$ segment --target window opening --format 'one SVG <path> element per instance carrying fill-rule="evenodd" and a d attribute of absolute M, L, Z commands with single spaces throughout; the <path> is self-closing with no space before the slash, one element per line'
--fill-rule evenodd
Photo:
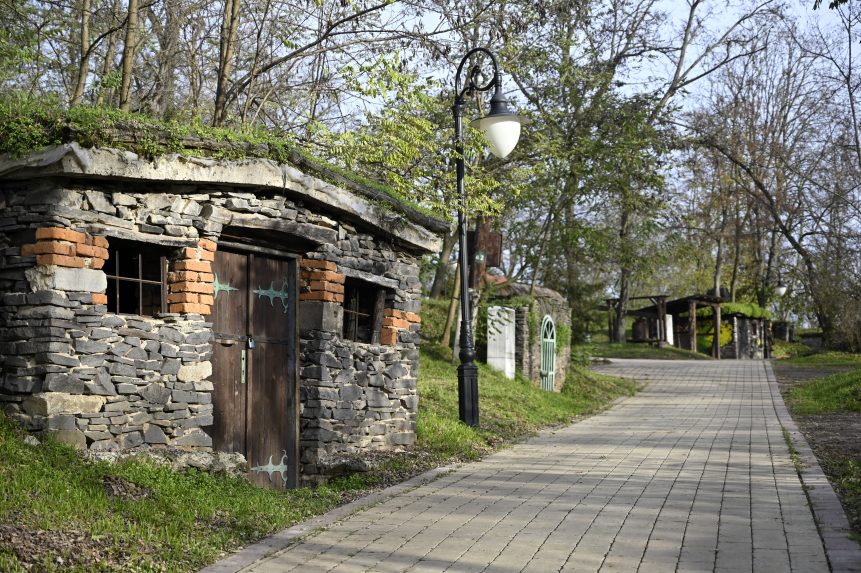
<path fill-rule="evenodd" d="M 159 313 L 166 312 L 166 291 L 167 257 L 164 249 L 155 248 L 151 245 L 129 241 L 111 240 L 108 259 L 105 266 L 107 284 L 108 312 L 120 314 L 135 314 L 145 316 L 154 316 Z"/>
<path fill-rule="evenodd" d="M 379 343 L 382 318 L 386 292 L 383 288 L 358 280 L 347 278 L 345 285 L 344 312 L 342 338 L 356 342 L 371 343 Z"/>

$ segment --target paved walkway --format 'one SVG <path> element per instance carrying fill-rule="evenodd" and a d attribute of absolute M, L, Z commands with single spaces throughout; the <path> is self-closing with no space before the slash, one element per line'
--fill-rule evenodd
<path fill-rule="evenodd" d="M 486 572 L 492 573 L 569 571 L 672 572 L 828 572 L 829 561 L 784 437 L 785 410 L 766 363 L 757 361 L 629 361 L 601 366 L 604 371 L 648 381 L 647 389 L 601 414 L 462 467 L 427 484 L 396 495 L 241 569 L 250 572 Z M 861 570 L 861 553 L 851 544 L 837 547 L 835 571 Z M 238 570 L 227 561 L 208 569 L 214 571 Z"/>

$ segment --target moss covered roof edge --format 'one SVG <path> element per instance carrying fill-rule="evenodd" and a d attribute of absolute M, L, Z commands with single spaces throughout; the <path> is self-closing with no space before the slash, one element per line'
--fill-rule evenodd
<path fill-rule="evenodd" d="M 115 178 L 124 180 L 161 181 L 189 184 L 212 184 L 275 189 L 299 195 L 374 226 L 402 241 L 428 252 L 438 252 L 442 241 L 439 233 L 397 209 L 386 209 L 383 203 L 347 187 L 328 182 L 293 165 L 264 158 L 254 157 L 243 159 L 217 159 L 170 153 L 146 159 L 131 151 L 111 148 L 85 148 L 73 142 L 49 147 L 20 157 L 0 154 L 0 179 L 15 179 L 58 176 L 75 177 Z"/>

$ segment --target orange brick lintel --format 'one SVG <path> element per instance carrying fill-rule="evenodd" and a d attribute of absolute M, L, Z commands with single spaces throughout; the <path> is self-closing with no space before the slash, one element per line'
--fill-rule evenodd
<path fill-rule="evenodd" d="M 322 291 L 314 291 L 312 292 L 301 292 L 299 295 L 299 301 L 319 301 L 328 302 L 343 303 L 345 295 L 337 293 Z"/>
<path fill-rule="evenodd" d="M 36 241 L 66 241 L 74 244 L 92 246 L 101 249 L 107 249 L 109 245 L 107 238 L 100 236 L 92 236 L 86 233 L 60 227 L 44 227 L 36 229 L 35 235 Z M 107 258 L 106 253 L 104 258 Z"/>
<path fill-rule="evenodd" d="M 303 269 L 310 269 L 326 271 L 335 271 L 337 267 L 336 263 L 330 261 L 315 259 L 307 259 L 303 258 L 300 262 L 300 267 Z"/>
<path fill-rule="evenodd" d="M 410 327 L 410 323 L 407 321 L 402 319 L 391 317 L 384 317 L 382 324 L 383 326 L 392 327 L 399 329 L 407 329 Z"/>
<path fill-rule="evenodd" d="M 76 256 L 90 258 L 96 258 L 104 260 L 108 259 L 108 253 L 107 249 L 90 245 L 65 241 L 53 240 L 43 240 L 33 244 L 26 244 L 21 247 L 21 253 L 26 256 L 31 255 L 37 255 L 50 254 L 68 256 Z"/>
<path fill-rule="evenodd" d="M 303 271 L 302 278 L 306 281 L 326 281 L 340 284 L 344 284 L 346 279 L 345 275 L 331 271 Z"/>
<path fill-rule="evenodd" d="M 211 313 L 211 307 L 208 305 L 196 303 L 177 303 L 169 305 L 169 312 L 174 313 L 192 313 L 204 315 L 207 315 Z"/>
<path fill-rule="evenodd" d="M 417 324 L 421 324 L 421 316 L 415 313 L 411 312 L 394 309 L 387 308 L 384 312 L 384 317 L 391 317 L 407 321 L 411 323 Z"/>
<path fill-rule="evenodd" d="M 200 239 L 198 242 L 199 247 L 207 251 L 211 252 L 215 252 L 217 249 L 217 244 L 213 241 L 209 239 Z"/>
<path fill-rule="evenodd" d="M 342 294 L 345 292 L 345 288 L 343 284 L 339 284 L 334 282 L 324 281 L 310 281 L 306 286 L 307 292 L 320 291 L 324 291 Z"/>

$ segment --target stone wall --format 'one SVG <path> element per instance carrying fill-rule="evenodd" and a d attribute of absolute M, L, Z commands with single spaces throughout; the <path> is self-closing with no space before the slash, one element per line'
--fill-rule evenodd
<path fill-rule="evenodd" d="M 518 325 L 516 343 L 517 347 L 515 352 L 517 368 L 536 385 L 541 385 L 541 334 L 540 330 L 542 318 L 546 315 L 550 315 L 556 325 L 557 339 L 556 351 L 555 390 L 560 391 L 563 385 L 570 360 L 570 336 L 565 340 L 560 340 L 560 328 L 567 328 L 570 334 L 570 309 L 564 301 L 545 297 L 536 297 L 532 307 L 522 307 L 517 311 L 516 324 Z M 538 331 L 534 333 L 530 330 L 534 327 Z"/>
<path fill-rule="evenodd" d="M 0 403 L 7 414 L 33 431 L 49 431 L 62 440 L 90 450 L 173 447 L 209 450 L 213 442 L 203 429 L 212 424 L 211 323 L 205 321 L 213 303 L 212 262 L 224 231 L 266 238 L 265 244 L 278 243 L 303 257 L 299 310 L 300 330 L 301 438 L 303 469 L 308 477 L 333 466 L 339 457 L 410 444 L 414 441 L 420 298 L 419 259 L 424 249 L 414 244 L 405 247 L 372 220 L 367 223 L 345 211 L 367 208 L 366 202 L 285 167 L 280 189 L 261 188 L 251 192 L 234 184 L 157 181 L 118 177 L 47 177 L 0 178 Z M 113 239 L 133 240 L 169 249 L 168 281 L 168 313 L 152 317 L 107 314 L 105 262 Z M 387 289 L 381 344 L 354 343 L 340 339 L 344 277 L 360 278 Z M 409 238 L 424 232 L 395 219 Z M 131 173 L 153 168 L 136 159 L 126 170 Z M 302 193 L 318 199 L 322 192 L 337 208 L 305 199 Z"/>
<path fill-rule="evenodd" d="M 570 335 L 571 327 L 570 308 L 564 298 L 558 292 L 545 288 L 515 283 L 502 286 L 497 292 L 500 305 L 505 306 L 505 297 L 516 297 L 531 296 L 533 300 L 531 306 L 522 306 L 515 308 L 515 368 L 537 385 L 541 384 L 540 364 L 541 354 L 541 323 L 544 315 L 550 315 L 556 326 L 557 335 L 555 389 L 561 390 L 570 361 Z M 559 336 L 562 330 L 567 330 L 568 336 Z"/>
<path fill-rule="evenodd" d="M 721 358 L 730 359 L 765 359 L 765 351 L 767 328 L 764 319 L 753 319 L 741 316 L 722 317 L 722 328 L 730 328 L 732 333 L 732 340 L 720 349 Z"/>

